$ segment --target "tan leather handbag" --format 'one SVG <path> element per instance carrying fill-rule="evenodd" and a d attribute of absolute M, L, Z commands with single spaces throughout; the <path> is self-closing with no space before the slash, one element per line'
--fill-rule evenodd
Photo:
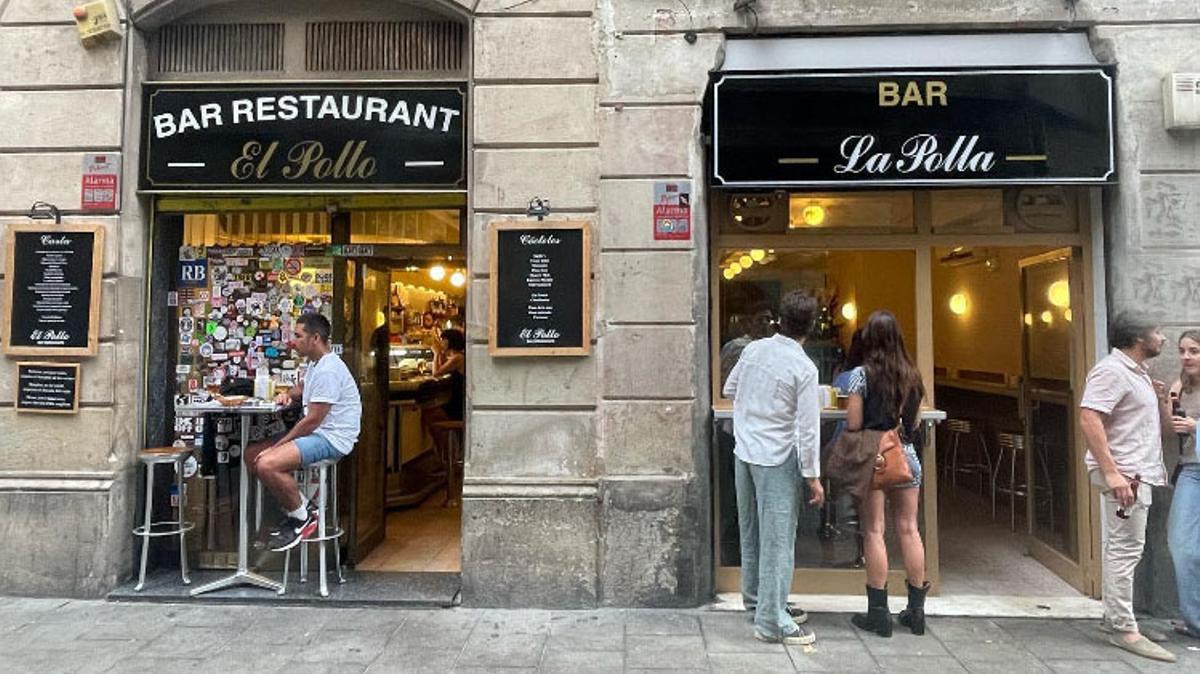
<path fill-rule="evenodd" d="M 871 488 L 878 490 L 887 490 L 910 483 L 913 479 L 913 474 L 904 453 L 904 449 L 899 434 L 900 425 L 903 423 L 902 418 L 897 427 L 882 434 L 879 439 L 878 452 L 876 456 Z"/>

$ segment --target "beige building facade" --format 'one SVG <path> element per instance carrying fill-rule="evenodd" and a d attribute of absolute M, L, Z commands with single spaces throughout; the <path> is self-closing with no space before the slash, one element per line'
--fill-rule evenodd
<path fill-rule="evenodd" d="M 86 47 L 79 42 L 69 2 L 12 0 L 0 6 L 0 230 L 22 221 L 34 200 L 57 204 L 67 222 L 101 223 L 106 231 L 98 354 L 82 362 L 81 410 L 69 417 L 14 412 L 15 358 L 0 361 L 0 593 L 103 597 L 133 572 L 139 483 L 137 453 L 146 441 L 149 355 L 164 339 L 148 328 L 148 290 L 155 263 L 152 234 L 157 195 L 139 190 L 145 83 L 152 81 L 289 82 L 452 81 L 466 86 L 466 245 L 469 262 L 467 426 L 462 518 L 462 602 L 474 606 L 694 606 L 710 600 L 718 583 L 714 525 L 712 284 L 714 272 L 706 95 L 731 40 L 805 36 L 1066 31 L 1085 34 L 1098 61 L 1115 72 L 1116 181 L 1089 191 L 1096 231 L 1092 285 L 1100 335 L 1105 313 L 1134 307 L 1151 311 L 1173 332 L 1200 321 L 1200 295 L 1194 292 L 1200 211 L 1200 132 L 1165 130 L 1161 82 L 1171 72 L 1200 72 L 1200 9 L 1188 2 L 1019 0 L 1012 2 L 750 2 L 740 11 L 731 0 L 441 0 L 326 2 L 134 0 L 118 3 L 123 36 Z M 489 222 L 522 219 L 533 196 L 550 201 L 552 219 L 584 220 L 592 228 L 591 353 L 575 358 L 493 358 L 488 353 Z M 305 71 L 304 22 L 405 20 L 447 20 L 463 26 L 462 63 L 453 72 Z M 284 23 L 283 66 L 259 72 L 210 70 L 163 76 L 156 37 L 166 26 L 229 23 Z M 120 153 L 120 209 L 101 214 L 80 211 L 80 174 L 84 153 Z M 655 182 L 692 182 L 692 235 L 686 240 L 656 240 L 652 218 Z M 1152 536 L 1150 560 L 1162 579 L 1152 601 L 1170 605 L 1165 535 Z"/>

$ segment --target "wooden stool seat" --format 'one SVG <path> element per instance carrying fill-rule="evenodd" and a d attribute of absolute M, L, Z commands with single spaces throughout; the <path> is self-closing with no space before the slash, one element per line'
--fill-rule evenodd
<path fill-rule="evenodd" d="M 438 421 L 430 424 L 430 429 L 443 430 L 464 430 L 464 422 L 460 420 L 444 420 L 442 421 Z"/>

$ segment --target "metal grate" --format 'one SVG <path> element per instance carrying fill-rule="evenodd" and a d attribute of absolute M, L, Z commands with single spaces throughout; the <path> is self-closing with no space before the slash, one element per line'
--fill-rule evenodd
<path fill-rule="evenodd" d="M 457 71 L 463 67 L 464 28 L 463 24 L 447 21 L 400 21 L 396 22 L 324 22 L 308 23 L 306 27 L 306 70 L 312 72 L 347 71 Z"/>
<path fill-rule="evenodd" d="M 284 62 L 284 25 L 280 23 L 261 23 L 257 24 L 184 24 L 164 26 L 158 33 L 158 71 L 164 73 L 248 72 L 283 71 Z"/>

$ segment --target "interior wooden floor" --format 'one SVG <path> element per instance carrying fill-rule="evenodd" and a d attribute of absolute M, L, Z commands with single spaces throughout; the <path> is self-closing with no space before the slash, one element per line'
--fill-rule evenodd
<path fill-rule="evenodd" d="M 461 507 L 457 504 L 451 507 L 442 507 L 444 493 L 436 492 L 416 507 L 391 511 L 387 520 L 385 538 L 356 568 L 360 571 L 419 572 L 461 572 Z"/>

